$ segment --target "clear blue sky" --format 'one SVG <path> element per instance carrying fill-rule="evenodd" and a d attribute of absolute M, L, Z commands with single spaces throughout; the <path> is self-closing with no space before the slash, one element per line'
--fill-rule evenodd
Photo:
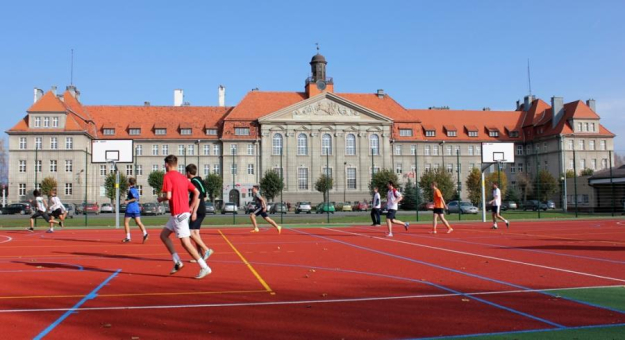
<path fill-rule="evenodd" d="M 5 131 L 20 119 L 31 104 L 33 86 L 48 90 L 52 84 L 62 89 L 70 82 L 70 49 L 75 49 L 74 82 L 82 93 L 84 104 L 140 104 L 148 100 L 154 105 L 172 105 L 174 88 L 184 88 L 186 100 L 193 105 L 216 105 L 218 84 L 227 86 L 227 105 L 234 105 L 252 88 L 275 91 L 301 91 L 317 41 L 328 61 L 328 74 L 334 78 L 336 92 L 372 92 L 381 87 L 408 109 L 447 105 L 456 109 L 513 109 L 516 101 L 528 93 L 526 62 L 531 59 L 533 93 L 547 101 L 552 95 L 563 96 L 566 102 L 594 97 L 604 125 L 618 135 L 616 149 L 625 150 L 625 59 L 625 1 L 324 1 L 120 1 L 88 2 L 50 1 L 12 1 L 4 3 L 0 15 L 0 91 L 2 100 L 0 128 Z"/>

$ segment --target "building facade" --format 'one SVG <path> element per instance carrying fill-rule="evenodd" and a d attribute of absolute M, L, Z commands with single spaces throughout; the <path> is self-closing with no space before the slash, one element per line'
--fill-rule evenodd
<path fill-rule="evenodd" d="M 331 201 L 349 201 L 369 199 L 369 184 L 372 174 L 381 169 L 393 169 L 403 183 L 417 179 L 426 171 L 443 167 L 463 183 L 473 167 L 481 168 L 481 145 L 485 142 L 509 142 L 515 145 L 515 161 L 504 166 L 510 185 L 514 186 L 518 175 L 526 172 L 530 177 L 544 168 L 557 178 L 570 169 L 606 169 L 612 162 L 613 134 L 602 126 L 593 100 L 565 103 L 561 97 L 552 97 L 550 104 L 528 95 L 512 111 L 470 110 L 452 110 L 448 108 L 406 109 L 381 90 L 371 93 L 338 93 L 334 91 L 334 80 L 326 75 L 327 60 L 318 53 L 310 62 L 312 76 L 306 79 L 304 92 L 269 92 L 252 90 L 235 107 L 225 107 L 224 87 L 219 88 L 220 105 L 215 107 L 193 106 L 184 103 L 183 90 L 174 90 L 174 106 L 129 106 L 83 105 L 80 101 L 80 91 L 69 85 L 63 94 L 57 94 L 55 87 L 46 93 L 35 88 L 34 100 L 25 117 L 9 130 L 9 202 L 24 200 L 43 178 L 51 176 L 57 180 L 60 197 L 67 202 L 105 202 L 104 179 L 112 170 L 109 165 L 91 163 L 91 141 L 98 139 L 133 139 L 135 158 L 134 164 L 119 164 L 119 169 L 126 175 L 136 177 L 145 201 L 156 200 L 156 193 L 146 182 L 151 171 L 164 169 L 163 158 L 169 154 L 178 155 L 181 171 L 187 163 L 197 164 L 201 177 L 213 172 L 222 176 L 224 184 L 222 199 L 240 204 L 251 200 L 250 190 L 268 170 L 282 171 L 285 184 L 283 199 L 288 202 L 306 201 L 321 202 L 324 196 L 315 190 L 314 184 L 321 174 L 329 174 L 335 180 L 330 195 Z"/>

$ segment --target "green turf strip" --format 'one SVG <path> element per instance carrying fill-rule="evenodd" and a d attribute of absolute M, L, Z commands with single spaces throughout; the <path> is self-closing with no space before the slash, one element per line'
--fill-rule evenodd
<path fill-rule="evenodd" d="M 619 310 L 625 312 L 625 286 L 621 286 L 619 287 L 600 288 L 580 289 L 576 289 L 556 291 L 550 291 L 549 293 L 563 297 L 586 302 L 597 305 Z M 623 334 L 623 338 L 625 338 L 625 334 Z"/>

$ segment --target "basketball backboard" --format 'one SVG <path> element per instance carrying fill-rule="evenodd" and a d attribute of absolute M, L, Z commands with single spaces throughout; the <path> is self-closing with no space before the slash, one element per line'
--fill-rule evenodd
<path fill-rule="evenodd" d="M 514 143 L 482 143 L 482 163 L 514 163 Z"/>
<path fill-rule="evenodd" d="M 133 140 L 92 140 L 92 164 L 115 162 L 118 163 L 133 163 L 134 149 Z"/>

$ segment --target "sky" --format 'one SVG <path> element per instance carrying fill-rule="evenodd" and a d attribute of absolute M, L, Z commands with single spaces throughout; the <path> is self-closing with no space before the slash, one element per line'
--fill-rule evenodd
<path fill-rule="evenodd" d="M 549 103 L 552 96 L 562 96 L 566 102 L 595 98 L 602 125 L 617 135 L 615 150 L 625 149 L 625 85 L 625 1 L 342 1 L 338 0 L 294 1 L 46 1 L 33 0 L 5 2 L 0 13 L 0 127 L 5 132 L 18 122 L 32 103 L 34 86 L 46 90 L 55 84 L 62 91 L 70 82 L 72 48 L 74 52 L 73 82 L 81 92 L 81 101 L 88 105 L 142 105 L 145 100 L 157 105 L 173 105 L 173 89 L 184 88 L 185 100 L 194 105 L 217 105 L 219 84 L 226 86 L 226 105 L 236 105 L 252 87 L 267 91 L 303 91 L 316 43 L 328 61 L 328 75 L 334 78 L 336 92 L 372 93 L 381 88 L 406 108 L 426 108 L 432 106 L 448 106 L 453 109 L 473 109 L 514 110 L 516 101 L 529 93 L 527 65 L 530 60 L 532 93 Z"/>

